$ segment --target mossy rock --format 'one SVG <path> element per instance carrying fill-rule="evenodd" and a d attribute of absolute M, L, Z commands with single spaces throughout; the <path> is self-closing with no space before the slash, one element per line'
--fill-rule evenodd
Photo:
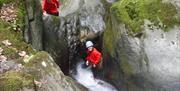
<path fill-rule="evenodd" d="M 12 24 L 5 22 L 4 22 L 0 20 L 0 47 L 2 47 L 4 49 L 3 54 L 7 56 L 7 57 L 11 59 L 12 58 L 18 58 L 19 56 L 17 52 L 19 51 L 17 50 L 21 51 L 25 51 L 29 54 L 34 54 L 35 52 L 31 46 L 23 41 L 22 32 L 19 31 L 17 32 L 13 30 L 12 31 L 10 27 L 11 25 Z M 8 39 L 12 44 L 12 45 L 8 47 L 1 43 L 1 41 L 6 40 Z"/>
<path fill-rule="evenodd" d="M 116 16 L 118 20 L 126 24 L 129 29 L 130 30 L 131 30 L 135 33 L 141 32 L 143 30 L 144 20 L 144 19 L 148 19 L 149 20 L 155 24 L 155 26 L 157 26 L 165 30 L 169 28 L 169 27 L 173 27 L 175 25 L 180 25 L 180 19 L 177 19 L 177 12 L 176 7 L 169 3 L 162 2 L 162 0 L 119 0 L 119 1 L 113 4 L 111 8 L 111 12 Z M 160 24 L 161 22 L 163 25 L 162 27 Z"/>
<path fill-rule="evenodd" d="M 8 72 L 1 74 L 0 75 L 0 91 L 18 91 L 25 87 L 28 88 L 33 88 L 34 86 L 33 81 L 33 77 L 31 75 L 21 72 L 12 71 L 8 71 Z"/>
<path fill-rule="evenodd" d="M 133 68 L 126 60 L 122 60 L 120 64 L 121 69 L 123 70 L 124 74 L 126 77 L 130 77 L 133 73 Z"/>
<path fill-rule="evenodd" d="M 115 49 L 113 48 L 116 48 L 116 44 L 115 43 L 117 42 L 119 35 L 120 37 L 120 32 L 117 27 L 118 26 L 116 22 L 114 21 L 114 17 L 112 16 L 106 15 L 106 17 L 105 18 L 107 23 L 106 24 L 106 29 L 103 34 L 104 47 L 107 49 L 108 53 L 110 53 L 112 57 L 114 54 L 115 53 L 113 53 Z M 110 14 L 110 11 L 109 12 Z"/>
<path fill-rule="evenodd" d="M 33 67 L 42 66 L 41 63 L 42 61 L 46 61 L 49 60 L 49 54 L 46 52 L 42 51 L 40 52 L 39 52 L 34 55 L 29 59 L 29 63 L 25 64 L 26 67 Z"/>
<path fill-rule="evenodd" d="M 60 23 L 60 17 L 58 16 L 51 16 L 53 20 L 53 25 L 54 23 L 57 27 Z"/>
<path fill-rule="evenodd" d="M 52 74 L 56 74 L 54 70 L 55 68 L 59 69 L 59 67 L 57 66 L 52 58 L 47 52 L 42 51 L 40 52 L 39 52 L 34 55 L 30 57 L 28 63 L 27 63 L 23 66 L 26 66 L 24 67 L 28 69 L 28 73 L 34 76 L 35 79 L 38 79 L 43 78 L 41 77 L 47 75 L 51 73 Z M 42 64 L 44 63 L 45 65 Z"/>

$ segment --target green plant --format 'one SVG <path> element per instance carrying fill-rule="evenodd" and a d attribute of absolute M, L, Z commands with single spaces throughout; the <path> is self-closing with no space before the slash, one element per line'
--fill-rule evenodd
<path fill-rule="evenodd" d="M 1 46 L 4 50 L 3 54 L 9 57 L 10 58 L 18 57 L 17 52 L 15 51 L 19 50 L 23 50 L 27 52 L 29 53 L 27 54 L 31 54 L 35 53 L 35 52 L 30 45 L 27 44 L 23 41 L 22 32 L 18 32 L 11 29 L 11 24 L 7 22 L 4 22 L 0 20 L 0 48 Z M 12 44 L 12 46 L 11 47 L 7 47 L 2 44 L 1 41 L 5 40 L 8 39 Z"/>
<path fill-rule="evenodd" d="M 144 23 L 144 19 L 147 19 L 154 23 L 157 26 L 159 26 L 159 22 L 160 23 L 163 23 L 163 26 L 160 26 L 161 29 L 162 28 L 165 30 L 170 27 L 177 24 L 179 25 L 180 24 L 179 19 L 180 21 L 180 17 L 178 20 L 177 17 L 175 17 L 177 14 L 176 7 L 169 3 L 165 3 L 161 1 L 163 0 L 121 0 L 113 4 L 111 8 L 111 12 L 118 18 L 118 20 L 126 24 L 130 30 L 131 30 L 135 33 L 140 32 L 142 31 L 142 27 Z"/>

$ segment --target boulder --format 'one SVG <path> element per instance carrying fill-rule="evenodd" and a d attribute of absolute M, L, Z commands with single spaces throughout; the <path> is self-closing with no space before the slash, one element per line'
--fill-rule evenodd
<path fill-rule="evenodd" d="M 87 89 L 81 85 L 71 78 L 64 75 L 61 70 L 58 66 L 54 61 L 50 55 L 46 52 L 38 52 L 38 53 L 32 56 L 30 56 L 27 60 L 26 58 L 26 63 L 23 63 L 23 69 L 19 70 L 15 70 L 13 69 L 1 74 L 0 75 L 0 90 L 3 91 L 87 91 Z"/>
<path fill-rule="evenodd" d="M 128 19 L 126 16 L 117 12 L 121 16 L 117 16 L 117 14 L 106 16 L 106 29 L 104 33 L 103 40 L 103 68 L 100 74 L 101 77 L 115 85 L 119 90 L 126 91 L 179 91 L 180 87 L 180 62 L 178 61 L 180 57 L 180 42 L 179 38 L 180 32 L 179 33 L 180 27 L 176 25 L 180 24 L 175 21 L 166 21 L 156 24 L 150 20 L 145 19 L 140 28 L 142 30 L 137 32 L 131 28 L 136 26 L 130 24 L 135 20 L 127 22 L 121 18 Z M 178 3 L 174 4 L 172 0 L 171 3 L 168 7 L 169 2 L 163 2 L 163 4 L 167 5 L 166 9 L 168 12 L 168 8 L 171 8 L 172 11 L 175 10 L 179 11 L 178 8 L 171 7 L 171 5 L 178 5 Z M 168 23 L 166 22 L 173 22 L 171 26 L 167 26 L 166 28 L 162 27 Z M 123 11 L 123 4 L 115 9 L 121 8 L 120 12 Z M 178 11 L 171 18 L 178 16 Z M 169 16 L 169 13 L 162 13 L 166 15 L 164 16 Z M 132 10 L 140 7 L 135 7 L 133 8 L 131 7 Z M 146 3 L 148 2 L 139 1 L 142 3 Z M 133 5 L 132 2 L 128 5 Z M 141 18 L 140 15 L 136 17 Z M 127 4 L 128 0 L 127 2 L 122 2 Z M 159 21 L 158 19 L 154 21 Z"/>
<path fill-rule="evenodd" d="M 41 83 L 40 84 L 39 86 L 36 86 L 36 90 L 39 91 L 86 91 L 86 88 L 77 83 L 76 81 L 69 77 L 65 76 L 49 54 L 45 52 L 40 52 L 38 53 L 29 59 L 29 63 L 25 64 L 26 69 L 27 73 L 28 73 L 34 76 L 36 81 Z"/>

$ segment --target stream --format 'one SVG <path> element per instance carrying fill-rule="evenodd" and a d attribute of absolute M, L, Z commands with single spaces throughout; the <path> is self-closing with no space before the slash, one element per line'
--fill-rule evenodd
<path fill-rule="evenodd" d="M 82 62 L 77 63 L 76 70 L 77 71 L 73 74 L 72 75 L 74 79 L 75 79 L 81 84 L 87 88 L 88 88 L 89 91 L 118 91 L 114 88 L 116 87 L 114 87 L 108 83 L 99 79 L 94 78 L 93 73 L 91 69 L 91 67 L 82 67 L 84 66 L 84 62 L 80 61 Z"/>

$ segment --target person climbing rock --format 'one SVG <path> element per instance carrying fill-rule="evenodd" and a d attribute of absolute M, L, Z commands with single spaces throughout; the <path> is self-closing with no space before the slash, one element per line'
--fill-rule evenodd
<path fill-rule="evenodd" d="M 102 55 L 94 46 L 93 48 L 93 43 L 91 41 L 87 41 L 86 43 L 87 53 L 86 60 L 86 64 L 87 66 L 92 65 L 93 68 L 96 68 L 98 65 L 98 69 L 101 65 L 102 63 Z"/>
<path fill-rule="evenodd" d="M 60 2 L 57 0 L 43 0 L 42 6 L 43 12 L 44 15 L 45 13 L 57 16 L 59 16 L 59 12 L 58 9 L 60 5 Z"/>

